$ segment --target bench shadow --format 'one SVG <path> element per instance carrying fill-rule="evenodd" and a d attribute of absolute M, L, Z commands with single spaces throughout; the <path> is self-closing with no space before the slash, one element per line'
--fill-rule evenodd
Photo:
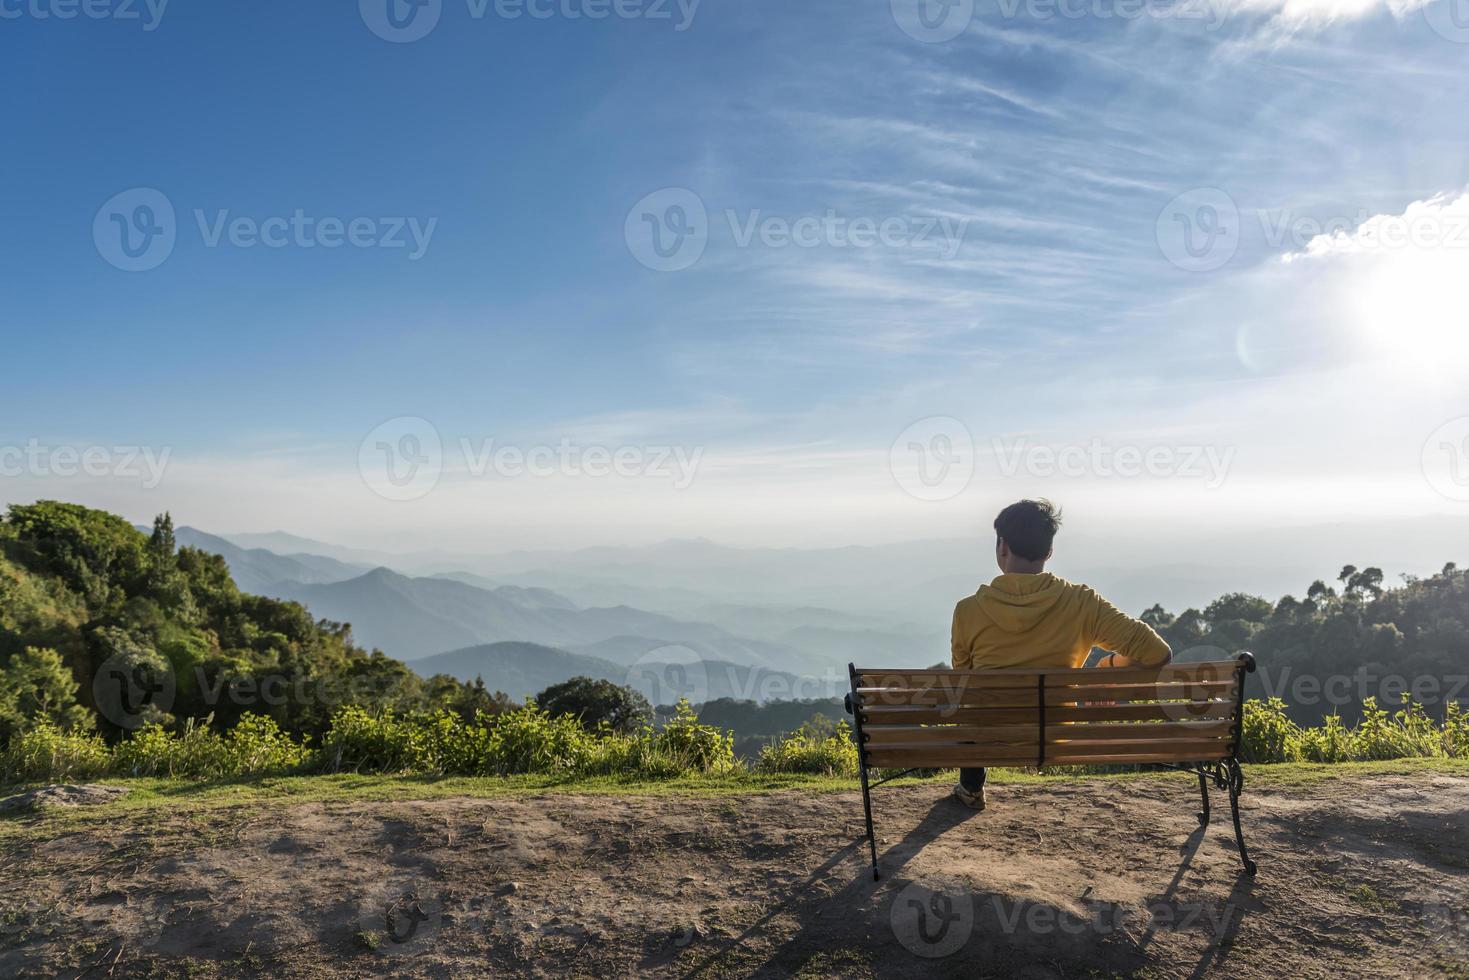
<path fill-rule="evenodd" d="M 1215 926 L 1214 941 L 1189 974 L 1191 980 L 1206 975 L 1209 969 L 1223 964 L 1227 959 L 1242 922 L 1249 912 L 1256 879 L 1241 869 L 1223 909 L 1216 915 L 1208 915 L 1206 923 Z M 1200 848 L 1210 828 L 1201 826 L 1191 833 L 1180 849 L 1181 860 L 1175 874 L 1166 887 L 1151 903 L 1155 906 L 1175 907 L 1177 891 Z M 1159 930 L 1155 923 L 1151 923 L 1137 942 L 1138 949 L 1143 952 L 1151 945 Z"/>
<path fill-rule="evenodd" d="M 884 851 L 878 845 L 877 864 L 883 879 L 875 883 L 868 860 L 866 833 L 840 848 L 774 906 L 737 936 L 725 941 L 682 975 L 688 980 L 720 972 L 721 961 L 734 954 L 770 923 L 783 915 L 794 915 L 799 924 L 795 934 L 757 968 L 739 968 L 743 976 L 762 976 L 773 973 L 783 977 L 799 973 L 804 957 L 798 952 L 818 929 L 818 921 L 826 908 L 843 909 L 862 908 L 932 841 L 977 814 L 949 796 L 943 796 L 899 842 Z M 853 856 L 859 861 L 859 875 L 832 893 L 817 892 L 817 885 L 830 878 L 831 872 Z M 782 963 L 782 959 L 798 955 L 801 961 Z"/>
<path fill-rule="evenodd" d="M 871 916 L 870 905 L 882 889 L 907 885 L 900 874 L 921 851 L 949 831 L 980 815 L 946 795 L 934 803 L 918 824 L 895 843 L 878 853 L 881 881 L 872 881 L 865 835 L 838 849 L 816 870 L 735 937 L 725 940 L 682 974 L 686 980 L 723 974 L 732 968 L 744 976 L 790 976 L 798 974 L 815 955 L 832 952 L 833 934 L 841 927 L 830 914 Z M 1225 964 L 1244 918 L 1257 903 L 1253 900 L 1254 878 L 1240 871 L 1225 906 L 1228 914 L 1207 920 L 1220 927 L 1205 952 L 1187 975 L 1194 980 Z M 749 941 L 782 916 L 796 919 L 796 930 L 757 965 L 739 958 Z M 1172 878 L 1153 903 L 1172 903 L 1210 828 L 1198 827 L 1179 848 L 1180 862 Z M 968 957 L 923 961 L 915 958 L 914 965 L 923 967 L 925 975 L 970 975 L 975 963 Z M 1159 930 L 1152 924 L 1128 950 L 1113 952 L 1135 961 L 1134 968 L 1142 967 Z M 835 891 L 824 893 L 818 888 L 841 864 L 855 857 L 857 876 Z M 1022 945 L 1008 951 L 980 938 L 980 923 L 975 919 L 976 937 L 989 953 L 1029 957 Z M 1018 917 L 1038 903 L 1021 902 L 1011 910 Z M 898 939 L 894 937 L 889 945 L 900 954 Z"/>
<path fill-rule="evenodd" d="M 937 801 L 919 823 L 895 844 L 877 854 L 882 881 L 872 881 L 865 834 L 837 851 L 804 881 L 790 891 L 787 898 L 774 906 L 737 936 L 720 944 L 718 948 L 682 975 L 689 980 L 706 975 L 775 919 L 785 914 L 793 915 L 798 921 L 797 932 L 764 962 L 751 969 L 740 968 L 743 975 L 758 976 L 773 973 L 786 977 L 798 973 L 806 958 L 799 950 L 815 947 L 820 931 L 819 921 L 825 909 L 846 910 L 864 907 L 884 887 L 925 847 L 943 834 L 978 814 L 947 795 Z M 853 855 L 858 858 L 860 871 L 856 878 L 834 892 L 820 894 L 814 886 L 828 878 L 833 870 Z"/>

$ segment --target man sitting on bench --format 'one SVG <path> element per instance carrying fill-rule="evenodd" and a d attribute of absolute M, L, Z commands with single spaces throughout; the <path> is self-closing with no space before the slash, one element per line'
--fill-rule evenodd
<path fill-rule="evenodd" d="M 952 665 L 954 669 L 1040 668 L 1082 668 L 1095 646 L 1109 652 L 1101 667 L 1161 667 L 1172 661 L 1169 645 L 1147 624 L 1126 615 L 1085 585 L 1073 584 L 1043 570 L 1061 521 L 1060 512 L 1044 499 L 1019 501 L 1003 509 L 995 521 L 997 562 L 1002 574 L 956 605 L 952 627 Z M 963 768 L 954 794 L 975 810 L 985 809 L 985 768 Z"/>

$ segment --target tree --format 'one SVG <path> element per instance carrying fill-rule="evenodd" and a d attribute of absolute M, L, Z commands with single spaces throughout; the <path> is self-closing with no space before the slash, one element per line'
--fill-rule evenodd
<path fill-rule="evenodd" d="M 79 505 L 49 501 L 39 501 L 32 505 L 15 505 L 9 508 L 7 521 L 22 546 L 34 555 L 36 570 L 59 577 L 65 584 L 79 593 L 94 612 L 104 613 L 141 587 L 146 568 L 145 537 L 126 521 L 114 515 Z"/>
<path fill-rule="evenodd" d="M 1336 596 L 1335 590 L 1325 584 L 1323 580 L 1318 579 L 1312 583 L 1307 592 L 1307 599 L 1315 606 L 1322 603 L 1327 603 Z"/>
<path fill-rule="evenodd" d="M 0 671 L 0 745 L 17 732 L 24 731 L 43 721 L 65 730 L 87 730 L 93 726 L 92 715 L 75 701 L 79 686 L 57 651 L 32 647 L 15 656 Z"/>
<path fill-rule="evenodd" d="M 545 689 L 535 698 L 536 704 L 552 715 L 574 715 L 587 727 L 596 727 L 605 723 L 618 733 L 629 733 L 651 722 L 653 714 L 649 701 L 636 690 L 605 680 L 595 680 L 585 677 L 576 677 Z"/>
<path fill-rule="evenodd" d="M 155 517 L 153 529 L 148 548 L 150 566 L 155 570 L 172 570 L 175 566 L 176 543 L 173 523 L 170 513 L 166 512 Z"/>
<path fill-rule="evenodd" d="M 1268 619 L 1273 609 L 1272 604 L 1265 599 L 1243 593 L 1229 593 L 1211 602 L 1204 610 L 1204 617 L 1214 628 L 1229 622 L 1240 621 L 1248 623 L 1263 623 Z"/>
<path fill-rule="evenodd" d="M 1384 575 L 1380 568 L 1370 567 L 1359 571 L 1354 571 L 1348 578 L 1344 592 L 1348 595 L 1357 596 L 1368 595 L 1375 598 L 1381 595 L 1383 591 L 1381 584 Z"/>
<path fill-rule="evenodd" d="M 1176 622 L 1176 617 L 1168 613 L 1161 604 L 1155 604 L 1142 613 L 1140 620 L 1161 634 Z"/>

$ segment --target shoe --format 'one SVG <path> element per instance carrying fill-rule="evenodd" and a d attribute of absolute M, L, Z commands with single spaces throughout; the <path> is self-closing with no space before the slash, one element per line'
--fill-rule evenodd
<path fill-rule="evenodd" d="M 981 787 L 977 792 L 971 792 L 961 785 L 956 785 L 952 794 L 967 806 L 977 811 L 983 811 L 986 807 L 985 789 Z"/>

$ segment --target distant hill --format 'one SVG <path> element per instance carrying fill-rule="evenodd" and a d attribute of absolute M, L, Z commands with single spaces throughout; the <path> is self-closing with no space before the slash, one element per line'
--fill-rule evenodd
<path fill-rule="evenodd" d="M 417 660 L 412 664 L 414 671 L 425 677 L 437 674 L 447 674 L 463 681 L 471 681 L 480 676 L 489 689 L 501 691 L 518 700 L 534 695 L 548 687 L 574 676 L 584 676 L 624 683 L 626 669 L 610 662 L 576 654 L 538 644 L 512 641 L 467 647 Z"/>
<path fill-rule="evenodd" d="M 285 555 L 260 548 L 243 548 L 225 539 L 188 527 L 180 527 L 174 532 L 178 546 L 194 548 L 225 557 L 237 586 L 243 591 L 259 595 L 275 596 L 274 586 L 281 582 L 292 581 L 307 584 L 321 584 L 342 581 L 362 575 L 366 567 L 315 554 L 302 553 Z M 147 534 L 151 528 L 138 528 Z"/>
<path fill-rule="evenodd" d="M 711 624 L 685 621 L 628 607 L 582 609 L 550 590 L 502 586 L 492 589 L 479 588 L 451 578 L 410 578 L 382 567 L 354 579 L 322 584 L 276 583 L 269 593 L 301 602 L 316 616 L 351 624 L 357 641 L 409 662 L 449 650 L 508 640 L 533 643 L 600 657 L 594 646 L 616 638 L 606 659 L 632 663 L 674 643 L 694 649 L 699 657 L 797 674 L 822 672 L 830 661 L 807 657 L 787 645 L 735 636 Z"/>
<path fill-rule="evenodd" d="M 558 641 L 564 634 L 544 619 L 539 609 L 527 608 L 502 595 L 446 579 L 414 579 L 380 567 L 360 577 L 330 584 L 280 583 L 276 588 L 282 595 L 303 603 L 317 616 L 351 624 L 357 641 L 408 662 L 432 655 L 497 640 Z"/>
<path fill-rule="evenodd" d="M 655 704 L 670 704 L 685 696 L 696 703 L 729 698 L 762 702 L 775 699 L 831 697 L 839 685 L 837 681 L 820 682 L 783 672 L 720 661 L 643 662 L 628 668 L 602 659 L 532 643 L 503 642 L 460 649 L 414 661 L 411 667 L 423 677 L 444 673 L 466 682 L 480 676 L 486 685 L 518 699 L 537 693 L 550 685 L 578 675 L 635 687 Z M 667 649 L 675 657 L 680 651 L 676 648 Z"/>

